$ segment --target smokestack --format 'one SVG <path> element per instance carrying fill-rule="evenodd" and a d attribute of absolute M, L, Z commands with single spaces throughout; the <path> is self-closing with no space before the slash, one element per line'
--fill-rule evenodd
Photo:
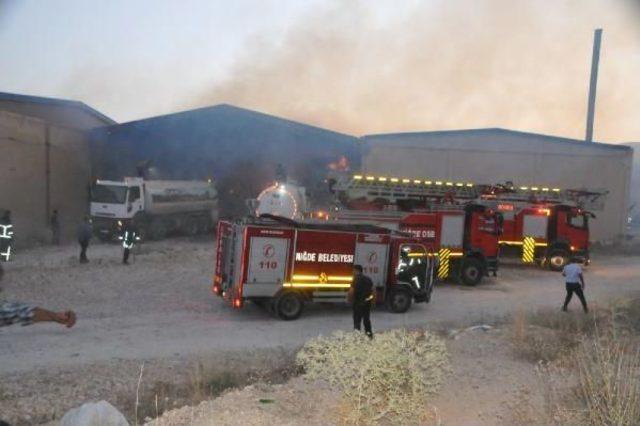
<path fill-rule="evenodd" d="M 599 61 L 602 29 L 596 29 L 594 35 L 594 40 L 592 58 L 591 74 L 589 90 L 588 107 L 587 117 L 586 136 L 585 138 L 586 142 L 593 142 L 593 129 L 595 109 L 596 92 Z"/>

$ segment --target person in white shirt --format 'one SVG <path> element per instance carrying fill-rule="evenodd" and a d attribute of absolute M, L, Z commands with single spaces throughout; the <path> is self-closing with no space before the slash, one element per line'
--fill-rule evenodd
<path fill-rule="evenodd" d="M 571 258 L 569 262 L 563 269 L 562 275 L 565 277 L 566 289 L 567 294 L 565 300 L 562 310 L 567 312 L 567 307 L 572 297 L 573 293 L 577 295 L 581 302 L 585 313 L 587 313 L 588 309 L 584 294 L 585 284 L 581 266 L 576 258 Z"/>

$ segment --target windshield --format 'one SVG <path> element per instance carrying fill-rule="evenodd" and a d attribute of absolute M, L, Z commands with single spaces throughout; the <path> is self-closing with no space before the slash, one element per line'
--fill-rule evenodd
<path fill-rule="evenodd" d="M 586 216 L 582 214 L 568 214 L 567 217 L 568 224 L 572 227 L 577 228 L 583 229 L 587 229 L 587 216 Z"/>
<path fill-rule="evenodd" d="M 396 276 L 399 281 L 413 284 L 419 289 L 423 288 L 425 281 L 428 254 L 422 245 L 407 244 L 402 246 L 396 270 Z"/>
<path fill-rule="evenodd" d="M 103 203 L 120 204 L 124 204 L 125 202 L 127 191 L 127 187 L 123 186 L 109 185 L 96 185 L 92 187 L 92 192 L 91 194 L 93 202 Z"/>

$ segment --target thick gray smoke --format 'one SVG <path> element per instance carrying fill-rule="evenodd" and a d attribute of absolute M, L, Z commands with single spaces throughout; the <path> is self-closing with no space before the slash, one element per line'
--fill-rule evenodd
<path fill-rule="evenodd" d="M 496 126 L 584 139 L 586 105 L 594 28 L 604 27 L 595 129 L 595 139 L 605 141 L 640 140 L 640 78 L 640 15 L 635 1 L 576 0 L 542 1 L 509 0 L 416 2 L 404 13 L 393 10 L 393 2 L 388 2 L 388 14 L 369 7 L 367 1 L 334 1 L 322 10 L 316 10 L 289 32 L 285 40 L 276 44 L 261 39 L 250 46 L 238 61 L 232 78 L 214 86 L 194 103 L 204 105 L 226 102 L 353 134 L 418 130 L 454 129 Z"/>

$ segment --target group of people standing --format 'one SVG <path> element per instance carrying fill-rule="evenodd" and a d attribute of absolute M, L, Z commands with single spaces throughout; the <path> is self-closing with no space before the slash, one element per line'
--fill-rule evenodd
<path fill-rule="evenodd" d="M 132 222 L 126 222 L 121 225 L 120 234 L 118 238 L 122 243 L 123 249 L 123 254 L 122 263 L 128 266 L 131 250 L 140 239 L 137 228 Z M 93 236 L 93 229 L 90 218 L 89 216 L 85 216 L 84 221 L 77 227 L 77 237 L 80 248 L 80 255 L 79 259 L 80 263 L 88 263 L 87 252 L 88 247 Z"/>

